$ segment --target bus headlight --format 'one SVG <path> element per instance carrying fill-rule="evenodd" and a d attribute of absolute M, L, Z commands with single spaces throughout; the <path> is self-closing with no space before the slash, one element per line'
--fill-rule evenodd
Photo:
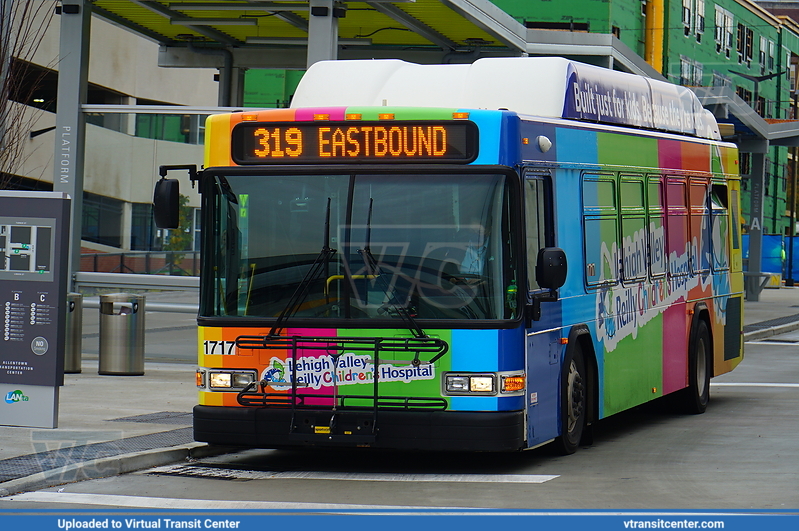
<path fill-rule="evenodd" d="M 453 374 L 446 374 L 444 378 L 445 386 L 445 394 L 458 395 L 496 395 L 496 377 L 492 374 Z"/>
<path fill-rule="evenodd" d="M 214 390 L 242 389 L 251 383 L 255 381 L 257 376 L 255 371 L 210 371 L 208 378 L 210 388 Z"/>
<path fill-rule="evenodd" d="M 477 393 L 494 393 L 494 378 L 490 376 L 476 376 L 470 378 L 470 391 Z"/>

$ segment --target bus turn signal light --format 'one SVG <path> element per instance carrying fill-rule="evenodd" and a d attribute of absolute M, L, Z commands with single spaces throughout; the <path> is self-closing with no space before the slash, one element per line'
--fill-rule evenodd
<path fill-rule="evenodd" d="M 525 379 L 524 375 L 517 375 L 515 376 L 507 376 L 502 378 L 502 392 L 511 392 L 522 391 L 525 387 Z"/>

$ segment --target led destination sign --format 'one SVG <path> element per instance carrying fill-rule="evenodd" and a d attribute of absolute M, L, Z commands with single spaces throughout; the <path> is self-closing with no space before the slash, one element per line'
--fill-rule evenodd
<path fill-rule="evenodd" d="M 319 121 L 315 122 L 271 123 L 267 122 L 246 122 L 236 125 L 232 133 L 232 158 L 238 164 L 296 164 L 362 162 L 452 162 L 467 163 L 476 159 L 478 146 L 478 130 L 475 124 L 467 121 L 365 122 L 356 121 L 340 122 Z"/>

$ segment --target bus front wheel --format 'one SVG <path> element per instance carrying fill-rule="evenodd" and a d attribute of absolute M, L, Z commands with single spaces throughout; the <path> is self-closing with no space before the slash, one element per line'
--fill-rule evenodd
<path fill-rule="evenodd" d="M 710 334 L 705 320 L 699 320 L 690 338 L 688 358 L 688 387 L 678 392 L 678 407 L 684 412 L 690 414 L 700 414 L 705 412 L 710 398 L 710 383 L 712 350 Z"/>
<path fill-rule="evenodd" d="M 573 453 L 577 450 L 586 425 L 588 381 L 583 354 L 579 343 L 575 343 L 567 352 L 564 362 L 561 377 L 561 434 L 554 442 L 554 448 L 560 455 L 568 455 Z"/>

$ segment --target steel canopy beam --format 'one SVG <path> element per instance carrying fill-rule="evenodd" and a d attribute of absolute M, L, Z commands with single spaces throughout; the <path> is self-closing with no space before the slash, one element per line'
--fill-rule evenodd
<path fill-rule="evenodd" d="M 168 4 L 170 9 L 176 9 L 182 11 L 246 11 L 261 10 L 270 12 L 287 11 L 308 11 L 309 7 L 308 3 L 270 2 L 266 2 L 255 0 L 247 0 L 243 2 L 192 3 L 172 3 Z"/>
<path fill-rule="evenodd" d="M 429 26 L 404 11 L 393 5 L 372 1 L 365 2 L 372 8 L 396 21 L 433 43 L 445 50 L 454 50 L 458 48 L 458 44 Z"/>
<path fill-rule="evenodd" d="M 149 0 L 130 0 L 134 3 L 168 19 L 185 19 L 185 15 L 170 9 L 157 2 Z M 238 46 L 244 44 L 236 39 L 222 32 L 206 26 L 194 26 L 193 30 L 202 35 L 212 40 L 229 45 Z"/>
<path fill-rule="evenodd" d="M 131 31 L 144 37 L 160 44 L 167 45 L 174 43 L 175 41 L 146 27 L 136 23 L 98 6 L 92 4 L 92 12 L 97 15 L 108 21 Z"/>
<path fill-rule="evenodd" d="M 501 42 L 513 50 L 517 51 L 519 55 L 527 52 L 526 28 L 512 17 L 488 0 L 440 0 L 442 4 L 447 6 L 467 20 L 495 37 Z"/>

